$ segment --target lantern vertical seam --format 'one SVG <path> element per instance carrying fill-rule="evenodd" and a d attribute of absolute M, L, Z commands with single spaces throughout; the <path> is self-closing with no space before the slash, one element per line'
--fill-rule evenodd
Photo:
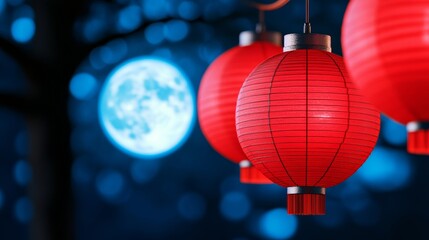
<path fill-rule="evenodd" d="M 308 93 L 309 88 L 308 86 L 309 82 L 308 67 L 308 62 L 309 64 L 308 57 L 308 49 L 306 49 L 306 156 L 305 179 L 305 184 L 307 187 L 308 181 L 308 103 L 309 91 Z"/>
<path fill-rule="evenodd" d="M 271 99 L 272 87 L 276 74 L 282 63 L 291 52 L 289 52 L 285 54 L 276 67 L 276 68 L 272 76 L 272 77 L 269 89 L 268 100 L 268 125 L 270 133 L 271 138 L 279 160 L 283 167 L 288 177 L 291 179 L 292 183 L 298 186 L 289 173 L 282 160 L 278 151 L 277 145 L 274 139 L 272 132 L 271 121 L 270 117 L 271 111 Z"/>
<path fill-rule="evenodd" d="M 349 88 L 348 88 L 346 79 L 340 67 L 333 57 L 327 53 L 323 51 L 321 51 L 325 54 L 332 60 L 337 67 L 343 79 L 345 87 L 347 91 L 348 107 L 348 117 L 347 121 L 348 121 L 346 130 L 345 130 L 342 142 L 340 144 L 330 164 L 324 173 L 320 178 L 314 185 L 317 185 L 326 175 L 331 168 L 339 153 L 341 149 L 345 142 L 347 134 L 348 134 L 350 127 L 350 99 Z"/>

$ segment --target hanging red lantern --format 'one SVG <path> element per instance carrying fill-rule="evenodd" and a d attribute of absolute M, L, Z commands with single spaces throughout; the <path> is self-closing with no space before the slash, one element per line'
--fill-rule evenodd
<path fill-rule="evenodd" d="M 407 126 L 409 132 L 408 137 L 408 152 L 419 154 L 429 154 L 429 83 L 428 79 L 429 69 L 429 1 L 413 0 L 392 0 L 388 1 L 376 0 L 355 0 L 350 2 L 344 19 L 342 41 L 346 64 L 352 78 L 363 91 L 370 101 L 382 112 L 393 119 Z"/>
<path fill-rule="evenodd" d="M 235 127 L 235 114 L 236 102 L 239 91 L 245 79 L 252 70 L 260 63 L 264 60 L 281 52 L 281 34 L 264 32 L 258 34 L 248 31 L 240 34 L 240 45 L 229 50 L 216 59 L 209 67 L 205 73 L 202 79 L 198 95 L 198 112 L 199 122 L 204 135 L 214 149 L 224 157 L 235 163 L 240 164 L 240 182 L 258 184 L 273 183 L 251 165 L 241 148 L 237 138 Z"/>
<path fill-rule="evenodd" d="M 236 123 L 238 138 L 245 153 L 254 166 L 275 183 L 287 188 L 288 212 L 292 214 L 307 215 L 325 214 L 325 189 L 341 183 L 355 172 L 369 156 L 377 141 L 380 121 L 379 114 L 361 95 L 349 78 L 341 57 L 331 53 L 330 36 L 306 33 L 286 35 L 284 53 L 263 62 L 247 78 L 239 94 L 236 113 Z M 308 23 L 306 27 L 308 32 L 310 28 Z"/>

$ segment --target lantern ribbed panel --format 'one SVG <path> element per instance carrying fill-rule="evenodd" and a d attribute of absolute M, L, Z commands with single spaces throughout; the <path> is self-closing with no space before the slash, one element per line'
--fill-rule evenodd
<path fill-rule="evenodd" d="M 344 19 L 342 40 L 344 56 L 350 75 L 370 101 L 382 112 L 393 119 L 403 124 L 411 122 L 429 122 L 429 80 L 429 1 L 413 0 L 353 0 L 349 5 Z M 409 151 L 413 153 L 415 149 L 424 150 L 415 153 L 429 153 L 429 149 L 425 150 L 417 146 L 424 145 L 414 134 L 410 134 Z"/>
<path fill-rule="evenodd" d="M 375 145 L 378 137 L 380 120 L 379 114 L 360 94 L 348 77 L 342 58 L 332 53 L 316 50 L 296 50 L 278 55 L 264 62 L 255 69 L 246 80 L 239 94 L 236 113 L 236 123 L 238 138 L 248 160 L 272 181 L 285 187 L 298 186 L 307 186 L 330 187 L 343 181 L 354 173 L 368 157 Z"/>
<path fill-rule="evenodd" d="M 224 157 L 236 163 L 241 161 L 247 159 L 238 142 L 235 127 L 235 112 L 237 97 L 240 89 L 245 79 L 254 68 L 260 63 L 270 57 L 282 52 L 282 47 L 266 42 L 256 42 L 250 45 L 242 47 L 238 46 L 229 50 L 216 59 L 209 67 L 203 76 L 198 95 L 198 112 L 199 122 L 204 135 L 213 148 Z"/>

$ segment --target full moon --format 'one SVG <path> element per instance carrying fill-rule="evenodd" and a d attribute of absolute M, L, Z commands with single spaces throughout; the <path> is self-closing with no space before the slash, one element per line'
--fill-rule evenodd
<path fill-rule="evenodd" d="M 101 126 L 108 139 L 120 150 L 134 157 L 145 158 L 154 158 L 166 156 L 178 148 L 185 142 L 193 127 L 195 116 L 195 100 L 191 85 L 187 77 L 176 67 L 164 61 L 152 58 L 137 58 L 128 61 L 114 69 L 106 81 L 100 94 L 99 105 L 99 117 Z"/>

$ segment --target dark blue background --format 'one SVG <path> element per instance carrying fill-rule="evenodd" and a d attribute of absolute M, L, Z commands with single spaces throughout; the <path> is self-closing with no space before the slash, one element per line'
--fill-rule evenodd
<path fill-rule="evenodd" d="M 427 239 L 426 229 L 429 215 L 429 192 L 426 188 L 429 165 L 428 158 L 408 155 L 405 149 L 406 129 L 383 116 L 379 142 L 373 154 L 361 170 L 345 183 L 328 190 L 327 216 L 305 217 L 287 216 L 285 209 L 285 189 L 272 185 L 261 186 L 243 185 L 239 183 L 237 166 L 222 158 L 209 146 L 197 124 L 187 142 L 178 150 L 165 158 L 148 160 L 136 159 L 125 155 L 110 144 L 102 132 L 96 115 L 99 91 L 109 72 L 120 63 L 136 56 L 153 56 L 177 64 L 191 80 L 195 91 L 206 68 L 219 54 L 236 45 L 240 31 L 254 29 L 258 13 L 237 0 L 118 0 L 114 1 L 88 1 L 86 10 L 75 23 L 75 39 L 83 44 L 95 42 L 107 36 L 121 36 L 104 45 L 94 49 L 75 72 L 91 74 L 96 80 L 96 84 L 80 83 L 72 89 L 69 104 L 69 114 L 72 124 L 71 148 L 75 157 L 72 172 L 75 208 L 75 237 L 80 240 L 99 239 L 335 239 Z M 11 110 L 0 109 L 0 239 L 12 240 L 29 239 L 29 227 L 34 207 L 27 196 L 27 186 L 31 178 L 31 168 L 27 162 L 28 135 L 25 117 Z M 0 0 L 0 35 L 21 44 L 23 48 L 31 48 L 33 9 L 23 0 Z M 329 34 L 333 37 L 333 51 L 341 55 L 340 38 L 341 24 L 347 1 L 341 0 L 312 1 L 311 10 L 313 32 Z M 304 15 L 304 0 L 293 0 L 283 8 L 266 14 L 268 29 L 284 33 L 301 32 Z M 20 95 L 27 94 L 29 86 L 19 66 L 11 57 L 0 52 L 0 91 Z"/>

